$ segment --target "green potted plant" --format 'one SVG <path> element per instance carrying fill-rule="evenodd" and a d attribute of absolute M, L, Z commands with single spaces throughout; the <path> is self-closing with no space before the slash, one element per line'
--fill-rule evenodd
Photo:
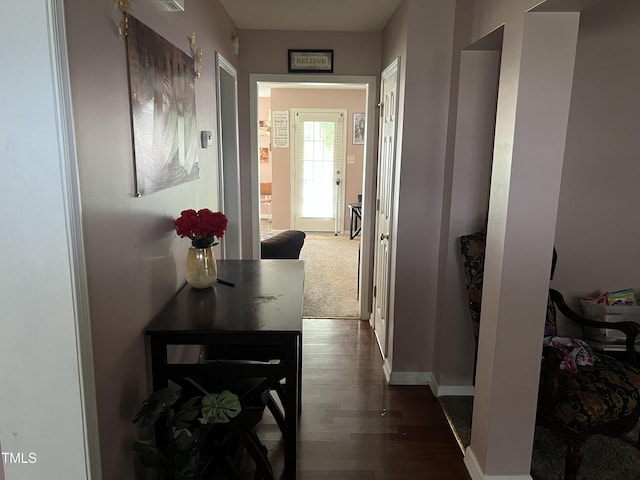
<path fill-rule="evenodd" d="M 216 424 L 227 423 L 241 412 L 240 402 L 236 395 L 226 390 L 217 395 L 206 393 L 184 400 L 182 389 L 168 387 L 150 394 L 132 421 L 144 427 L 154 427 L 159 434 L 157 446 L 150 440 L 134 442 L 134 454 L 141 464 L 157 471 L 159 480 L 194 480 L 201 479 L 202 475 L 214 458 L 215 450 L 212 448 L 210 434 Z"/>

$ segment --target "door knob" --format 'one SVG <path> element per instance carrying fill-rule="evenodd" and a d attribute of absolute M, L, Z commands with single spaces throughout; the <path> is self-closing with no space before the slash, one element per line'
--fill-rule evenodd
<path fill-rule="evenodd" d="M 382 233 L 380 237 L 380 240 L 383 241 L 384 241 L 384 240 L 389 238 L 389 235 L 387 234 Z"/>

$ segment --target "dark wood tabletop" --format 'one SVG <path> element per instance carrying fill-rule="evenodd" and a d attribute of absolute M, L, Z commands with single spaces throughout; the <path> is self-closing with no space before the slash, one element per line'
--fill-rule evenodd
<path fill-rule="evenodd" d="M 296 452 L 297 424 L 301 403 L 302 341 L 302 313 L 304 278 L 304 263 L 299 260 L 219 260 L 217 264 L 219 278 L 232 285 L 217 283 L 214 288 L 195 289 L 185 284 L 151 321 L 145 332 L 150 341 L 151 365 L 154 391 L 168 385 L 170 372 L 177 374 L 208 366 L 200 364 L 173 364 L 168 357 L 166 348 L 172 345 L 251 345 L 261 347 L 279 347 L 283 353 L 283 363 L 272 367 L 284 370 L 286 385 L 284 402 L 285 418 L 285 479 L 296 479 Z M 239 376 L 252 376 L 256 367 L 248 365 L 233 373 Z M 268 364 L 261 368 L 270 368 Z"/>
<path fill-rule="evenodd" d="M 146 330 L 146 334 L 173 334 L 183 331 L 191 333 L 211 331 L 222 332 L 270 331 L 291 332 L 300 331 L 302 327 L 302 305 L 304 282 L 304 262 L 299 260 L 219 260 L 217 264 L 218 268 L 218 278 L 233 283 L 233 287 L 218 282 L 213 288 L 195 289 L 186 284 L 166 305 L 155 317 Z"/>

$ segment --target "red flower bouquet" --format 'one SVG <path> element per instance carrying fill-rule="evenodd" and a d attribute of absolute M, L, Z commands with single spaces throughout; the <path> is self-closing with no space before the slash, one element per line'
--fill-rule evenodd
<path fill-rule="evenodd" d="M 182 238 L 187 237 L 191 239 L 193 248 L 205 248 L 217 245 L 216 239 L 222 238 L 227 227 L 228 219 L 222 212 L 213 212 L 207 208 L 196 211 L 192 209 L 182 211 L 180 216 L 175 221 L 175 226 L 177 234 Z"/>

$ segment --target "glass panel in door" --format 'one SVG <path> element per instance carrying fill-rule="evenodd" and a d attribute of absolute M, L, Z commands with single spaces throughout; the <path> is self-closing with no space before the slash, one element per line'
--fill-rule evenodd
<path fill-rule="evenodd" d="M 294 172 L 295 176 L 293 202 L 294 228 L 307 231 L 330 231 L 335 232 L 339 223 L 339 206 L 341 202 L 341 173 L 344 154 L 342 134 L 342 115 L 330 114 L 327 119 L 327 113 L 295 112 Z"/>

